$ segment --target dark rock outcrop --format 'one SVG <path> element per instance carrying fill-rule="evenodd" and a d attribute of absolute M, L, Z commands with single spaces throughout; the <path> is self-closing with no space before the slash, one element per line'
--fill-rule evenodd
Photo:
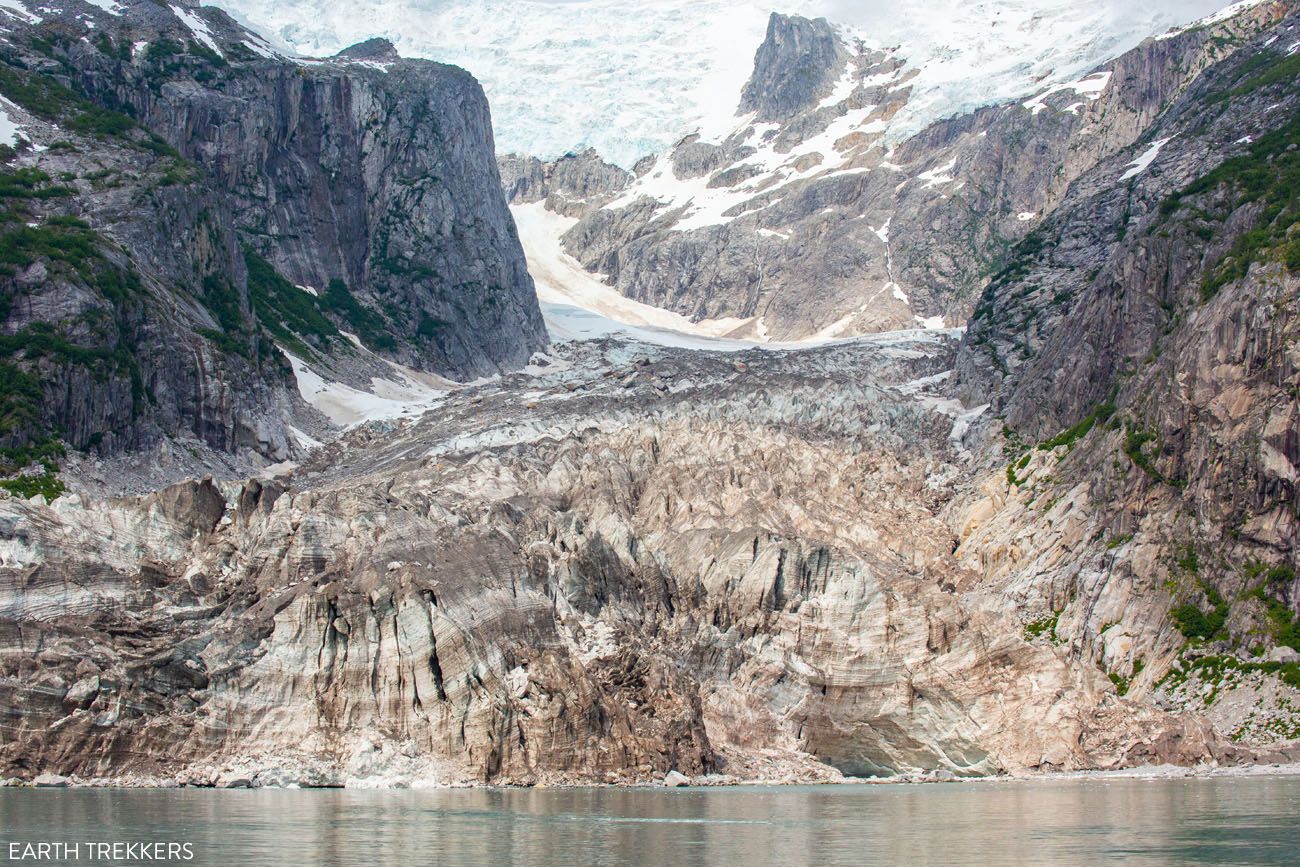
<path fill-rule="evenodd" d="M 356 334 L 369 352 L 438 374 L 469 378 L 521 365 L 547 340 L 518 239 L 500 192 L 488 108 L 480 86 L 462 69 L 401 58 L 382 40 L 361 44 L 326 62 L 286 59 L 217 9 L 128 1 L 119 15 L 73 0 L 44 8 L 39 24 L 16 20 L 5 34 L 0 91 L 19 105 L 14 120 L 41 149 L 20 148 L 0 171 L 25 190 L 16 200 L 27 230 L 8 224 L 7 244 L 24 249 L 4 283 L 5 370 L 41 383 L 9 393 L 23 420 L 0 431 L 5 446 L 38 450 L 58 437 L 70 447 L 111 455 L 176 438 L 253 460 L 284 460 L 299 448 L 286 425 L 317 429 L 322 422 L 298 401 L 291 371 L 277 347 L 285 347 L 346 379 L 348 369 L 369 363 L 342 333 Z M 76 254 L 52 252 L 23 233 L 77 241 Z"/>
<path fill-rule="evenodd" d="M 818 99 L 827 95 L 840 74 L 849 54 L 827 20 L 819 18 L 814 20 L 775 13 L 770 17 L 766 35 L 755 56 L 753 75 L 742 91 L 739 107 L 739 114 L 755 113 L 758 122 L 784 121 L 808 108 Z"/>
<path fill-rule="evenodd" d="M 603 205 L 627 187 L 633 176 L 625 170 L 603 161 L 594 150 L 589 149 L 577 154 L 570 154 L 550 162 L 544 162 L 534 157 L 508 155 L 497 158 L 507 201 L 513 205 L 544 201 L 548 209 L 566 216 L 578 217 Z"/>

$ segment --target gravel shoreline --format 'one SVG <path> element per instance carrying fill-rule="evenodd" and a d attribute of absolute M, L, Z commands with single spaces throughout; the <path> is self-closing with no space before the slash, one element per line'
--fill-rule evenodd
<path fill-rule="evenodd" d="M 29 782 L 15 778 L 0 780 L 0 787 L 13 788 L 224 789 L 390 789 L 501 789 L 514 788 L 549 789 L 606 788 L 644 789 L 892 785 L 915 785 L 949 783 L 996 785 L 1005 783 L 1193 779 L 1300 776 L 1300 762 L 1220 766 L 1209 764 L 1195 766 L 1163 765 L 1106 770 L 1088 770 L 964 777 L 942 771 L 883 778 L 798 779 L 789 777 L 778 779 L 741 779 L 719 776 L 619 783 L 582 782 L 488 785 L 465 783 L 428 784 L 420 781 L 388 780 L 349 780 L 339 785 L 264 785 L 242 780 L 227 785 L 204 785 L 182 784 L 170 779 L 119 778 L 87 779 L 42 775 Z"/>

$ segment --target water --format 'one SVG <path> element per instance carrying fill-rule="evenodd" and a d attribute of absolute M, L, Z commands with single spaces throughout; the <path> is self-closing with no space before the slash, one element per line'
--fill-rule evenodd
<path fill-rule="evenodd" d="M 1049 782 L 708 789 L 445 790 L 394 791 L 320 790 L 0 790 L 0 864 L 7 863 L 13 841 L 173 841 L 191 843 L 194 865 L 529 865 L 738 864 L 742 865 L 985 864 L 1294 864 L 1300 861 L 1300 776 L 1161 780 L 1122 779 Z"/>

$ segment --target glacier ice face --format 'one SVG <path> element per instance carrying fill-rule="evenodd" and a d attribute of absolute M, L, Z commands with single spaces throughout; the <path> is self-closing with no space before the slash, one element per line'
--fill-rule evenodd
<path fill-rule="evenodd" d="M 723 133 L 728 128 L 773 6 L 758 0 L 348 0 L 216 0 L 232 14 L 305 55 L 324 55 L 374 35 L 390 38 L 404 56 L 423 57 L 464 66 L 482 82 L 493 107 L 498 151 L 528 154 L 548 159 L 589 146 L 625 168 L 644 155 L 660 152 L 696 128 Z M 912 100 L 892 125 L 890 138 L 900 138 L 937 119 L 990 102 L 1019 98 L 1078 77 L 1095 65 L 1150 36 L 1226 5 L 1218 0 L 1190 0 L 1138 8 L 1121 0 L 866 0 L 786 0 L 779 11 L 829 18 L 871 47 L 895 47 L 919 71 Z"/>

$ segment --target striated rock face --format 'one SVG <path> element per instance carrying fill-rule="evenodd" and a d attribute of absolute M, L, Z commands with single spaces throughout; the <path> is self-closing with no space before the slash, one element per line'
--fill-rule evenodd
<path fill-rule="evenodd" d="M 739 319 L 734 336 L 774 339 L 843 336 L 928 324 L 961 324 L 1010 249 L 1052 212 L 1076 177 L 1135 142 L 1205 68 L 1229 56 L 1244 39 L 1277 21 L 1291 4 L 1265 2 L 1226 20 L 1146 42 L 1080 80 L 1019 103 L 992 107 L 938 123 L 902 141 L 893 131 L 893 120 L 911 99 L 914 72 L 898 54 L 845 45 L 825 23 L 775 15 L 744 94 L 734 132 L 716 143 L 691 138 L 651 161 L 621 194 L 585 215 L 563 238 L 568 252 L 628 297 L 700 320 Z"/>
<path fill-rule="evenodd" d="M 12 206 L 5 224 L 1 363 L 8 379 L 0 445 L 17 451 L 3 459 L 3 475 L 57 448 L 53 441 L 103 457 L 152 449 L 207 454 L 209 463 L 244 469 L 297 455 L 302 449 L 290 426 L 320 433 L 329 423 L 302 404 L 282 348 L 311 359 L 339 379 L 365 381 L 388 360 L 465 379 L 524 364 L 547 340 L 515 230 L 500 192 L 487 105 L 478 84 L 461 69 L 399 58 L 388 43 L 366 43 L 325 62 L 282 58 L 219 10 L 130 1 L 118 12 L 69 0 L 28 16 L 14 12 L 3 38 L 0 90 L 18 133 L 0 168 Z"/>

